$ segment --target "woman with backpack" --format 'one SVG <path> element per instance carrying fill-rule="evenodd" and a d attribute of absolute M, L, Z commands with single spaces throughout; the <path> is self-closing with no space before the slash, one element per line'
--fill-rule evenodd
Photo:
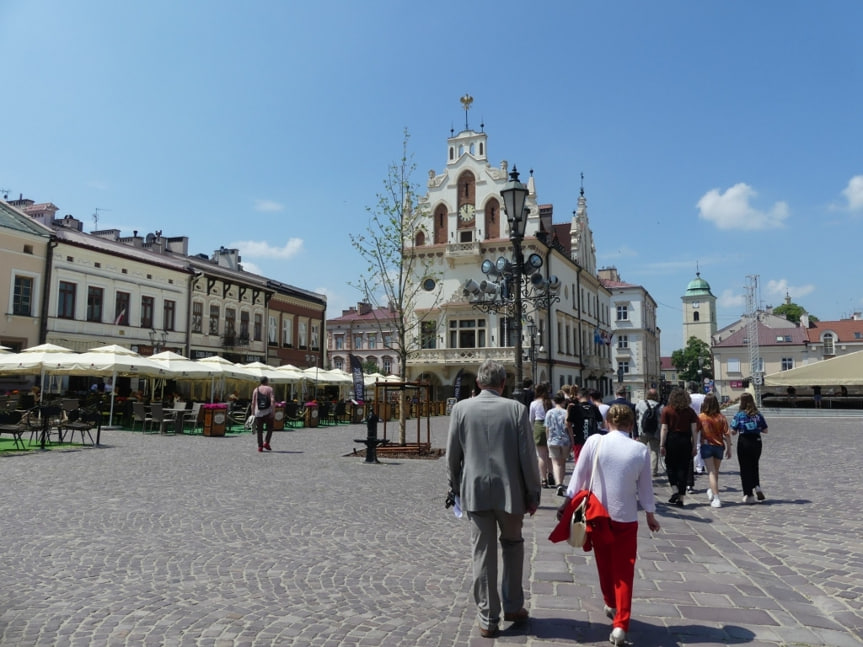
<path fill-rule="evenodd" d="M 731 426 L 732 434 L 741 434 L 738 442 L 737 451 L 743 494 L 743 503 L 752 504 L 764 500 L 765 496 L 760 486 L 759 462 L 762 450 L 761 434 L 768 432 L 767 424 L 763 416 L 758 410 L 754 398 L 750 392 L 744 392 L 740 398 L 740 409 L 732 420 Z"/>
<path fill-rule="evenodd" d="M 260 381 L 260 385 L 255 389 L 252 395 L 252 410 L 255 420 L 255 427 L 257 435 L 258 451 L 263 452 L 264 450 L 271 451 L 270 442 L 273 434 L 274 408 L 274 393 L 272 387 L 269 386 L 267 377 L 263 376 Z M 266 440 L 264 440 L 263 432 L 265 424 L 267 428 Z"/>

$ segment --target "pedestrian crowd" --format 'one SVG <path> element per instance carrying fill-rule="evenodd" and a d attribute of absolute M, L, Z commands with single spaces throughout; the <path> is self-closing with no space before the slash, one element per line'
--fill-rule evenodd
<path fill-rule="evenodd" d="M 740 408 L 729 425 L 715 395 L 699 393 L 696 386 L 672 388 L 664 405 L 655 389 L 649 389 L 638 403 L 629 402 L 626 389 L 618 389 L 612 402 L 604 403 L 600 392 L 566 385 L 553 394 L 548 383 L 526 383 L 521 400 L 504 398 L 506 370 L 500 363 L 488 359 L 477 369 L 478 394 L 455 404 L 452 410 L 446 454 L 451 502 L 466 513 L 471 526 L 473 593 L 481 636 L 492 638 L 499 634 L 501 621 L 519 624 L 529 620 L 522 587 L 524 555 L 523 518 L 537 511 L 543 489 L 554 488 L 563 501 L 557 511 L 558 523 L 549 536 L 550 541 L 568 541 L 594 553 L 605 613 L 613 624 L 609 640 L 614 646 L 627 644 L 637 548 L 638 509 L 643 510 L 649 530 L 659 532 L 652 479 L 666 475 L 671 490 L 669 504 L 684 508 L 688 494 L 693 494 L 695 473 L 707 472 L 706 503 L 713 508 L 722 507 L 719 473 L 722 460 L 731 457 L 733 435 L 738 435 L 737 450 L 744 504 L 752 504 L 766 499 L 760 483 L 761 434 L 767 433 L 767 424 L 749 392 L 741 397 Z M 583 543 L 574 543 L 573 528 L 580 524 L 585 530 Z M 566 462 L 571 456 L 575 464 L 568 485 L 565 481 Z M 500 583 L 498 576 L 498 544 L 500 548 Z"/>

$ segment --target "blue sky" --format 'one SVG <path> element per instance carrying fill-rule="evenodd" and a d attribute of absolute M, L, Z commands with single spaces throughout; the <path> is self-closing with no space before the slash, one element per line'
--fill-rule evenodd
<path fill-rule="evenodd" d="M 1 0 L 0 5 L 0 59 L 4 75 L 0 188 L 39 201 L 51 201 L 93 229 L 96 210 L 99 227 L 190 236 L 190 252 L 210 254 L 221 245 L 239 247 L 246 268 L 328 296 L 330 318 L 360 298 L 347 282 L 365 266 L 350 244 L 349 233 L 364 229 L 388 168 L 400 155 L 403 129 L 408 128 L 418 184 L 445 166 L 446 137 L 465 126 L 459 97 L 468 92 L 475 98 L 469 124 L 489 133 L 489 159 L 534 169 L 539 202 L 554 204 L 555 222 L 567 221 L 575 210 L 582 171 L 599 266 L 616 266 L 624 281 L 645 286 L 658 302 L 663 354 L 683 346 L 680 297 L 699 267 L 717 297 L 720 327 L 740 317 L 747 275 L 758 275 L 762 305 L 779 305 L 786 294 L 821 319 L 838 319 L 863 309 L 863 287 L 854 277 L 863 226 L 863 38 L 863 3 L 855 1 L 549 2 L 470 1 L 462 2 L 153 0 L 137 3 L 95 0 Z"/>

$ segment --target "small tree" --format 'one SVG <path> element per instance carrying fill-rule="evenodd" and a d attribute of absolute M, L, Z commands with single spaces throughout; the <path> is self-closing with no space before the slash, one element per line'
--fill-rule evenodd
<path fill-rule="evenodd" d="M 712 374 L 710 345 L 694 336 L 689 338 L 685 348 L 673 351 L 671 361 L 681 379 L 687 382 L 698 381 L 706 372 Z"/>
<path fill-rule="evenodd" d="M 384 181 L 384 192 L 377 194 L 377 206 L 365 208 L 371 217 L 364 233 L 350 235 L 351 243 L 368 265 L 365 273 L 352 286 L 358 289 L 365 300 L 376 308 L 386 307 L 390 315 L 384 320 L 378 320 L 378 327 L 384 348 L 399 356 L 399 373 L 402 381 L 406 380 L 406 364 L 410 355 L 419 349 L 420 330 L 424 316 L 418 316 L 416 312 L 417 298 L 422 288 L 420 280 L 427 277 L 438 278 L 429 259 L 406 252 L 406 245 L 412 245 L 419 233 L 428 236 L 424 224 L 424 212 L 418 199 L 419 189 L 411 182 L 415 166 L 408 150 L 409 132 L 404 129 L 401 160 L 390 165 L 388 174 Z M 400 391 L 399 444 L 406 444 L 404 389 Z M 440 289 L 436 287 L 435 304 L 440 295 Z M 393 335 L 384 334 L 393 331 Z"/>
<path fill-rule="evenodd" d="M 785 316 L 788 321 L 797 324 L 799 324 L 801 317 L 806 311 L 802 306 L 791 302 L 787 302 L 773 308 L 773 314 L 783 316 Z M 809 315 L 809 320 L 812 322 L 817 322 L 818 318 L 813 315 Z"/>

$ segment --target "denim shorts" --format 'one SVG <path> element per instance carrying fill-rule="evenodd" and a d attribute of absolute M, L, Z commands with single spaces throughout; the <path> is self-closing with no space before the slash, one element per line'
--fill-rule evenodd
<path fill-rule="evenodd" d="M 714 458 L 719 460 L 723 459 L 725 447 L 708 444 L 702 444 L 700 447 L 700 454 L 702 459 Z"/>

